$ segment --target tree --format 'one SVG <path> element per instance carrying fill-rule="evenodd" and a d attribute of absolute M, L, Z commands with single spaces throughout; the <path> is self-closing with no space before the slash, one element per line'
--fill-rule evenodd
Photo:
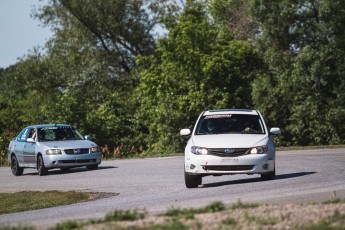
<path fill-rule="evenodd" d="M 281 144 L 305 145 L 336 144 L 343 143 L 344 137 L 344 121 L 342 117 L 344 113 L 344 103 L 340 98 L 344 99 L 344 93 L 342 89 L 344 85 L 344 38 L 344 32 L 339 29 L 345 18 L 341 12 L 345 9 L 344 2 L 323 0 L 267 1 L 255 0 L 252 6 L 253 13 L 261 23 L 262 31 L 262 37 L 259 44 L 268 67 L 268 73 L 255 80 L 254 89 L 254 104 L 268 114 L 269 122 L 281 125 L 285 133 Z"/>
<path fill-rule="evenodd" d="M 257 36 L 259 31 L 259 22 L 255 20 L 252 16 L 250 9 L 250 1 L 242 0 L 211 0 L 209 3 L 210 13 L 214 19 L 217 25 L 223 26 L 226 30 L 226 32 L 231 39 L 238 40 L 247 40 L 253 42 L 255 42 Z"/>
<path fill-rule="evenodd" d="M 134 90 L 138 83 L 135 59 L 136 55 L 148 55 L 152 53 L 155 47 L 155 28 L 160 22 L 161 15 L 169 15 L 174 13 L 175 9 L 171 3 L 163 0 L 153 2 L 145 0 L 126 1 L 108 0 L 104 1 L 92 0 L 85 1 L 75 0 L 70 1 L 62 0 L 51 0 L 49 4 L 41 9 L 36 15 L 41 20 L 55 32 L 55 36 L 47 45 L 49 60 L 54 63 L 54 75 L 62 79 L 63 83 L 60 87 L 60 92 L 54 110 L 59 121 L 72 123 L 86 133 L 93 134 L 100 145 L 108 145 L 112 148 L 121 145 L 143 145 L 142 141 L 138 140 L 137 122 L 134 116 L 136 112 L 137 102 L 131 99 Z"/>
<path fill-rule="evenodd" d="M 219 27 L 214 26 L 205 3 L 198 1 L 187 1 L 182 13 L 175 21 L 170 21 L 167 25 L 169 32 L 168 38 L 159 40 L 155 55 L 145 56 L 139 56 L 138 61 L 141 70 L 139 87 L 137 89 L 138 97 L 141 103 L 141 114 L 143 114 L 150 133 L 148 142 L 151 151 L 160 152 L 171 152 L 182 151 L 183 141 L 179 136 L 179 129 L 187 127 L 191 128 L 201 111 L 209 109 L 228 108 L 246 108 L 251 107 L 251 83 L 259 69 L 260 60 L 254 48 L 250 43 L 243 41 L 228 40 L 228 36 L 224 36 Z"/>

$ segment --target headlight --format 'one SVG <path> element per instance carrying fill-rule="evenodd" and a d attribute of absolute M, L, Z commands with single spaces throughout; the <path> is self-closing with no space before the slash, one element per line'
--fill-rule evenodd
<path fill-rule="evenodd" d="M 47 155 L 57 155 L 61 154 L 61 150 L 59 149 L 48 149 L 46 152 Z"/>
<path fill-rule="evenodd" d="M 91 150 L 92 153 L 100 152 L 100 151 L 99 147 L 92 147 Z"/>
<path fill-rule="evenodd" d="M 207 155 L 208 153 L 208 149 L 203 147 L 193 146 L 191 147 L 191 151 L 193 154 L 200 155 Z"/>
<path fill-rule="evenodd" d="M 251 154 L 263 154 L 267 152 L 268 151 L 268 147 L 266 146 L 260 146 L 258 147 L 252 148 L 250 151 Z"/>

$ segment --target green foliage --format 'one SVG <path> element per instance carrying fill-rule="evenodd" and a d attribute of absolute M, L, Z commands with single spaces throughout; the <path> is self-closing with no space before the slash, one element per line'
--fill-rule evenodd
<path fill-rule="evenodd" d="M 332 199 L 322 202 L 322 204 L 338 204 L 345 203 L 345 199 L 337 198 L 333 198 L 335 199 Z"/>
<path fill-rule="evenodd" d="M 251 1 L 241 0 L 214 0 L 209 2 L 210 13 L 219 27 L 224 28 L 224 32 L 230 39 L 254 41 L 258 33 L 259 27 L 259 22 L 254 20 L 251 14 L 250 9 L 250 5 Z"/>
<path fill-rule="evenodd" d="M 224 211 L 226 209 L 225 204 L 219 201 L 216 201 L 204 207 L 200 208 L 186 208 L 188 209 L 173 208 L 169 209 L 164 215 L 166 216 L 173 217 L 182 217 L 186 219 L 193 219 L 196 214 L 204 213 L 208 213 L 219 212 Z"/>
<path fill-rule="evenodd" d="M 82 225 L 75 221 L 64 221 L 66 222 L 59 223 L 55 226 L 52 228 L 49 229 L 51 230 L 62 230 L 75 229 L 79 229 L 83 226 Z"/>
<path fill-rule="evenodd" d="M 228 218 L 224 220 L 223 219 L 222 223 L 227 226 L 231 226 L 235 227 L 237 225 L 237 221 L 233 218 Z"/>
<path fill-rule="evenodd" d="M 231 209 L 248 209 L 255 208 L 259 206 L 259 204 L 251 203 L 242 203 L 241 200 L 237 200 L 237 202 L 231 205 Z"/>
<path fill-rule="evenodd" d="M 1 80 L 0 84 L 4 90 L 0 92 L 0 134 L 11 133 L 12 137 L 27 125 L 42 123 L 69 123 L 80 129 L 82 133 L 92 135 L 95 141 L 102 146 L 108 146 L 111 152 L 121 146 L 121 156 L 140 153 L 145 145 L 145 138 L 137 133 L 147 133 L 141 122 L 137 120 L 136 111 L 139 103 L 132 99 L 134 89 L 138 82 L 135 59 L 136 55 L 147 55 L 153 52 L 155 45 L 155 27 L 160 21 L 163 15 L 167 17 L 178 9 L 164 0 L 152 2 L 143 0 L 118 2 L 114 0 L 84 2 L 77 0 L 70 1 L 58 0 L 51 0 L 34 15 L 55 32 L 54 36 L 46 45 L 46 51 L 35 50 L 15 65 L 0 71 Z"/>
<path fill-rule="evenodd" d="M 317 230 L 340 230 L 344 229 L 345 225 L 345 215 L 340 213 L 339 210 L 335 210 L 332 216 L 329 217 L 318 222 L 318 223 L 298 228 L 296 229 Z"/>
<path fill-rule="evenodd" d="M 345 9 L 345 3 L 325 0 L 321 1 L 264 1 L 257 0 L 252 3 L 252 11 L 258 21 L 262 22 L 262 36 L 258 43 L 267 64 L 267 72 L 255 80 L 253 87 L 253 101 L 255 105 L 267 117 L 269 125 L 280 125 L 285 134 L 279 139 L 280 145 L 308 145 L 339 144 L 343 143 L 344 137 L 344 117 L 344 91 L 340 89 L 344 88 L 344 42 L 344 31 L 339 30 L 340 23 L 344 21 L 344 16 L 339 12 Z"/>
<path fill-rule="evenodd" d="M 83 193 L 71 191 L 70 192 L 50 191 L 43 192 L 35 191 L 23 191 L 25 192 L 9 193 L 0 193 L 0 214 L 25 211 L 28 210 L 32 210 L 45 208 L 52 207 L 60 205 L 65 205 L 82 201 L 85 201 L 90 199 L 94 196 L 89 193 Z M 27 198 L 30 197 L 30 199 Z"/>
<path fill-rule="evenodd" d="M 24 126 L 41 123 L 69 123 L 77 127 L 82 133 L 91 135 L 104 151 L 105 158 L 181 152 L 187 140 L 179 136 L 180 128 L 191 128 L 201 111 L 209 109 L 232 108 L 254 108 L 261 111 L 270 127 L 279 126 L 284 133 L 275 140 L 279 146 L 344 144 L 345 136 L 345 60 L 345 33 L 342 28 L 345 23 L 345 2 L 329 0 L 315 1 L 308 0 L 254 1 L 234 0 L 187 0 L 180 11 L 178 2 L 165 0 L 154 1 L 142 0 L 135 1 L 97 0 L 84 1 L 78 0 L 51 0 L 35 13 L 36 18 L 52 29 L 54 36 L 43 49 L 35 48 L 16 64 L 0 71 L 0 165 L 5 163 L 8 143 Z M 167 30 L 166 36 L 157 36 L 157 27 Z"/>
<path fill-rule="evenodd" d="M 18 225 L 20 226 L 6 225 L 2 225 L 1 223 L 0 228 L 0 230 L 35 230 L 36 228 L 32 226 L 24 226 Z"/>
<path fill-rule="evenodd" d="M 4 166 L 8 164 L 7 160 L 8 156 L 7 150 L 8 148 L 9 143 L 13 136 L 7 133 L 3 133 L 1 137 L 0 135 L 0 166 Z"/>
<path fill-rule="evenodd" d="M 144 219 L 147 214 L 148 213 L 144 211 L 144 212 L 136 210 L 116 210 L 112 212 L 107 214 L 105 217 L 105 222 L 118 221 L 132 221 L 142 219 Z"/>
<path fill-rule="evenodd" d="M 169 26 L 169 36 L 158 41 L 155 55 L 147 56 L 139 56 L 137 60 L 140 68 L 140 83 L 136 90 L 141 104 L 141 114 L 145 114 L 144 120 L 149 130 L 149 151 L 158 152 L 181 152 L 185 141 L 179 135 L 179 129 L 187 127 L 191 128 L 200 112 L 207 109 L 224 108 L 247 108 L 252 106 L 250 97 L 251 91 L 251 83 L 259 69 L 261 64 L 257 52 L 250 43 L 243 41 L 228 40 L 219 29 L 210 20 L 205 4 L 198 1 L 188 1 L 182 13 L 177 19 L 178 23 Z"/>
<path fill-rule="evenodd" d="M 131 227 L 126 227 L 120 228 L 122 227 L 117 227 L 115 228 L 120 230 L 124 229 L 129 230 L 127 229 L 134 230 L 177 230 L 175 229 L 183 230 L 187 230 L 191 228 L 189 226 L 184 224 L 180 221 L 176 219 L 173 219 L 161 224 L 151 224 L 147 226 L 141 226 L 135 227 L 137 226 Z"/>

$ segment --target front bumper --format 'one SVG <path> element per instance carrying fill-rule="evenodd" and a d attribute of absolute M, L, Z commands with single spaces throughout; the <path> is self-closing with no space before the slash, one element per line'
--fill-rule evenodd
<path fill-rule="evenodd" d="M 92 153 L 76 155 L 69 155 L 65 154 L 59 155 L 47 155 L 43 156 L 45 165 L 45 167 L 49 169 L 56 168 L 78 167 L 101 164 L 102 159 L 102 155 L 99 151 L 98 153 Z"/>
<path fill-rule="evenodd" d="M 216 175 L 239 174 L 263 174 L 268 173 L 274 171 L 275 167 L 275 162 L 274 158 L 269 158 L 269 155 L 265 154 L 252 154 L 235 157 L 222 157 L 210 155 L 197 155 L 191 154 L 185 157 L 185 172 L 189 174 L 208 175 Z"/>

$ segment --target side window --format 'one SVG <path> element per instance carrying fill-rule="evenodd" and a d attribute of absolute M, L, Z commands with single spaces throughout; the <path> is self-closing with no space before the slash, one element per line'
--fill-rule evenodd
<path fill-rule="evenodd" d="M 29 133 L 28 139 L 29 138 L 31 138 L 35 140 L 36 136 L 36 132 L 35 128 L 32 128 Z"/>
<path fill-rule="evenodd" d="M 26 141 L 27 138 L 29 133 L 29 128 L 24 129 L 18 136 L 17 139 L 19 141 Z"/>

